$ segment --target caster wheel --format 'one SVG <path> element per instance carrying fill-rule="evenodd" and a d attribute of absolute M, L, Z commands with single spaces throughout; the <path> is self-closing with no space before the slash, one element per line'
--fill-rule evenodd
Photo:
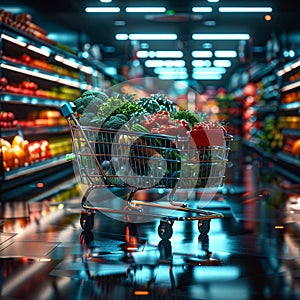
<path fill-rule="evenodd" d="M 80 220 L 80 224 L 83 230 L 91 230 L 93 228 L 94 224 L 94 217 L 95 213 L 91 212 L 82 212 L 81 215 Z"/>
<path fill-rule="evenodd" d="M 167 240 L 171 238 L 173 233 L 172 224 L 171 224 L 168 222 L 164 222 L 162 221 L 158 227 L 158 234 L 161 239 L 166 240 Z"/>
<path fill-rule="evenodd" d="M 198 223 L 198 229 L 201 235 L 207 235 L 210 229 L 210 221 L 212 220 L 199 220 Z"/>
<path fill-rule="evenodd" d="M 91 231 L 87 231 L 85 230 L 81 233 L 80 238 L 80 242 L 82 245 L 86 245 L 89 246 L 94 240 L 94 236 L 92 232 Z"/>

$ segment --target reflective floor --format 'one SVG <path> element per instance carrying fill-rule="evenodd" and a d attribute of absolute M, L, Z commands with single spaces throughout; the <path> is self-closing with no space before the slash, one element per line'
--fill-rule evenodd
<path fill-rule="evenodd" d="M 129 218 L 124 222 L 100 213 L 96 213 L 93 231 L 83 231 L 80 225 L 81 197 L 67 190 L 56 195 L 36 201 L 17 201 L 2 204 L 0 224 L 1 299 L 81 299 L 170 299 L 174 300 L 195 299 L 239 300 L 248 299 L 300 299 L 300 186 L 276 174 L 272 163 L 262 161 L 251 154 L 232 151 L 226 174 L 226 181 L 224 187 L 205 208 L 223 214 L 223 218 L 211 219 L 209 235 L 200 235 L 196 221 L 175 221 L 173 225 L 173 234 L 171 238 L 164 240 L 160 238 L 157 231 L 160 220 L 153 219 L 146 223 L 130 223 Z M 146 192 L 140 196 L 151 197 L 155 195 Z M 197 192 L 192 195 L 197 199 Z"/>

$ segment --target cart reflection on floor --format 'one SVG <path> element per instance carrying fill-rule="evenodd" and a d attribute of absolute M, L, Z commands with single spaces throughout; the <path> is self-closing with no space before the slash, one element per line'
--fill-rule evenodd
<path fill-rule="evenodd" d="M 157 246 L 153 246 L 146 248 L 147 241 L 138 237 L 136 224 L 126 223 L 124 230 L 124 242 L 119 245 L 121 251 L 111 252 L 107 252 L 99 251 L 95 245 L 97 244 L 91 231 L 83 231 L 80 236 L 80 240 L 82 252 L 82 263 L 88 279 L 94 281 L 98 290 L 101 289 L 102 296 L 112 297 L 114 285 L 126 287 L 126 292 L 134 296 L 141 296 L 154 295 L 158 289 L 164 289 L 164 292 L 180 288 L 182 278 L 186 276 L 192 276 L 193 268 L 203 266 L 220 266 L 221 262 L 219 258 L 214 258 L 209 250 L 209 239 L 208 235 L 199 235 L 198 242 L 198 254 L 173 252 L 171 241 L 167 239 L 160 240 Z"/>

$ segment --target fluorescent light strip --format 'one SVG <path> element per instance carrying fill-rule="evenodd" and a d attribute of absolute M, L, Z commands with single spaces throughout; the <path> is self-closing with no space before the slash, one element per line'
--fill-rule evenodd
<path fill-rule="evenodd" d="M 73 68 L 77 69 L 79 68 L 79 64 L 77 62 L 73 61 L 70 60 L 63 57 L 59 55 L 55 55 L 54 59 L 57 61 L 62 63 Z"/>
<path fill-rule="evenodd" d="M 250 36 L 249 34 L 198 34 L 196 33 L 192 35 L 192 39 L 197 40 L 247 40 L 251 37 Z"/>
<path fill-rule="evenodd" d="M 231 67 L 232 64 L 230 60 L 214 60 L 213 63 L 214 66 L 217 67 Z"/>
<path fill-rule="evenodd" d="M 85 10 L 85 12 L 90 13 L 118 13 L 120 12 L 120 8 L 118 7 L 86 7 Z"/>
<path fill-rule="evenodd" d="M 281 88 L 281 91 L 284 92 L 288 91 L 292 89 L 294 89 L 300 86 L 300 81 L 299 81 L 292 83 L 287 85 L 287 86 Z"/>
<path fill-rule="evenodd" d="M 166 8 L 164 7 L 126 7 L 125 10 L 128 13 L 164 13 L 166 10 Z"/>
<path fill-rule="evenodd" d="M 156 58 L 154 57 L 161 58 L 182 58 L 183 56 L 183 52 L 181 51 L 137 51 L 137 57 L 140 58 Z"/>
<path fill-rule="evenodd" d="M 134 34 L 129 34 L 129 36 L 128 36 L 130 40 L 176 40 L 177 38 L 177 34 L 140 34 L 132 33 Z"/>
<path fill-rule="evenodd" d="M 150 68 L 159 67 L 184 67 L 185 65 L 185 61 L 183 60 L 146 60 L 145 62 L 145 66 Z"/>
<path fill-rule="evenodd" d="M 192 7 L 192 11 L 196 13 L 203 12 L 201 13 L 206 12 L 208 12 L 206 13 L 212 12 L 213 9 L 210 7 Z"/>
<path fill-rule="evenodd" d="M 152 71 L 156 74 L 164 74 L 166 75 L 171 74 L 171 75 L 178 74 L 186 74 L 187 72 L 187 68 L 183 67 L 184 68 L 170 67 L 157 67 Z"/>
<path fill-rule="evenodd" d="M 31 45 L 28 45 L 27 48 L 28 49 L 32 51 L 47 57 L 50 57 L 50 51 L 46 50 L 48 49 L 39 48 L 35 46 Z"/>
<path fill-rule="evenodd" d="M 92 74 L 93 73 L 93 69 L 91 67 L 85 66 L 81 66 L 80 69 L 81 71 L 88 74 Z"/>
<path fill-rule="evenodd" d="M 136 33 L 130 34 L 120 33 L 115 35 L 116 40 L 157 40 L 176 40 L 177 38 L 177 34 L 134 34 Z"/>
<path fill-rule="evenodd" d="M 27 44 L 26 43 L 14 38 L 2 33 L 1 36 L 1 38 L 11 42 L 20 46 L 25 47 L 26 47 Z"/>
<path fill-rule="evenodd" d="M 188 79 L 188 74 L 159 74 L 158 77 L 159 79 L 164 80 L 183 80 Z"/>
<path fill-rule="evenodd" d="M 192 78 L 196 80 L 220 80 L 222 79 L 222 75 L 220 74 L 212 74 L 208 75 L 202 74 L 192 74 Z"/>
<path fill-rule="evenodd" d="M 197 58 L 211 58 L 213 55 L 212 51 L 192 51 L 192 57 Z"/>
<path fill-rule="evenodd" d="M 193 70 L 193 74 L 222 74 L 226 73 L 226 69 L 222 67 L 201 67 L 197 68 L 194 68 Z"/>
<path fill-rule="evenodd" d="M 281 76 L 300 66 L 300 60 L 299 60 L 295 62 L 281 70 L 280 69 L 277 73 L 278 76 Z"/>
<path fill-rule="evenodd" d="M 214 55 L 218 58 L 233 58 L 237 57 L 237 52 L 234 50 L 216 50 L 214 53 Z"/>
<path fill-rule="evenodd" d="M 12 66 L 4 64 L 0 64 L 1 68 L 2 68 L 17 72 L 32 76 L 47 80 L 61 83 L 78 88 L 80 87 L 80 83 L 71 80 L 59 78 L 58 76 L 54 76 L 41 73 L 37 71 L 33 71 L 25 69 Z"/>
<path fill-rule="evenodd" d="M 231 13 L 234 12 L 242 13 L 241 12 L 247 13 L 260 12 L 268 13 L 272 12 L 272 8 L 270 7 L 219 7 L 219 12 Z"/>
<path fill-rule="evenodd" d="M 210 60 L 193 60 L 192 62 L 192 66 L 195 67 L 211 67 L 212 64 Z"/>

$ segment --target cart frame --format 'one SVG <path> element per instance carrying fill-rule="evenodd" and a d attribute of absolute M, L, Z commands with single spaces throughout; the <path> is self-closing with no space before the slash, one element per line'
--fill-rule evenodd
<path fill-rule="evenodd" d="M 73 147 L 73 152 L 71 157 L 75 160 L 75 165 L 79 171 L 80 181 L 88 186 L 82 198 L 81 205 L 83 210 L 81 214 L 80 223 L 83 230 L 91 230 L 94 225 L 94 216 L 97 211 L 104 213 L 123 215 L 126 222 L 132 217 L 144 216 L 159 219 L 158 234 L 161 239 L 170 239 L 173 233 L 172 226 L 175 221 L 198 221 L 198 229 L 201 235 L 207 235 L 210 229 L 210 219 L 223 218 L 222 213 L 190 207 L 185 203 L 173 201 L 174 196 L 177 190 L 181 188 L 187 188 L 190 181 L 195 180 L 195 176 L 187 175 L 182 181 L 186 186 L 179 187 L 173 184 L 170 188 L 165 182 L 160 182 L 154 186 L 148 182 L 150 180 L 157 180 L 158 175 L 152 176 L 143 176 L 148 180 L 146 184 L 136 186 L 132 182 L 137 178 L 133 175 L 131 182 L 116 181 L 119 178 L 131 178 L 127 173 L 122 176 L 115 175 L 108 175 L 101 164 L 108 152 L 112 151 L 112 143 L 107 141 L 99 143 L 100 146 L 106 147 L 105 154 L 94 148 L 99 144 L 88 135 L 93 134 L 114 134 L 118 132 L 129 135 L 133 132 L 119 130 L 119 131 L 110 130 L 87 126 L 81 126 L 77 117 L 74 112 L 74 103 L 66 103 L 61 106 L 61 112 L 66 119 L 70 128 Z M 89 202 L 89 195 L 96 189 L 105 187 L 123 187 L 129 190 L 126 204 L 123 209 L 116 209 L 109 207 L 98 206 L 94 207 Z M 223 181 L 231 142 L 234 138 L 230 135 L 225 135 L 225 142 L 224 146 L 211 146 L 221 157 L 212 162 L 211 160 L 207 160 L 205 170 L 213 164 L 217 166 L 217 170 L 215 175 L 217 182 Z M 143 189 L 149 189 L 156 187 L 171 189 L 168 195 L 167 204 L 134 200 L 136 192 Z M 149 160 L 153 150 L 153 145 L 145 145 L 144 141 L 139 145 L 137 145 L 138 151 L 142 151 L 143 153 L 133 157 L 135 166 L 137 160 L 139 165 L 144 164 L 144 160 Z M 184 215 L 154 213 L 148 214 L 143 213 L 143 209 L 148 207 L 161 210 L 172 210 L 183 213 Z M 168 143 L 168 147 L 173 151 L 174 145 L 170 146 L 170 141 L 176 137 L 162 137 L 164 143 Z M 205 155 L 206 151 L 211 151 L 211 147 L 206 147 L 200 156 Z M 119 152 L 118 156 L 122 159 L 125 154 Z M 205 171 L 202 176 L 207 180 L 207 171 Z M 157 135 L 150 134 L 149 138 L 157 138 Z M 126 155 L 131 157 L 131 153 L 126 153 Z M 182 145 L 187 141 L 181 141 Z M 223 173 L 219 172 L 222 167 Z M 159 161 L 154 160 L 155 164 Z M 221 163 L 221 167 L 217 165 Z M 89 166 L 93 164 L 92 168 Z"/>

